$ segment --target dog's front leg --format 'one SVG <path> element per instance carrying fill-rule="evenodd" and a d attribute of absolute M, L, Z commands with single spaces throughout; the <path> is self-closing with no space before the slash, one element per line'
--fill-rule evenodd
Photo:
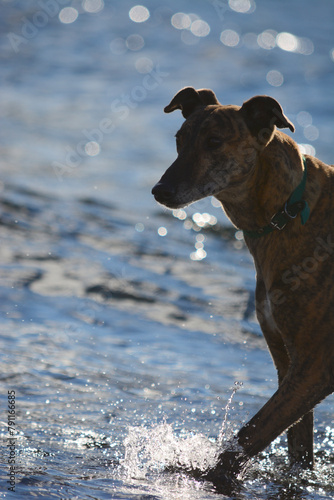
<path fill-rule="evenodd" d="M 259 271 L 258 273 L 256 292 L 256 307 L 258 319 L 278 373 L 278 383 L 281 384 L 289 370 L 290 364 L 290 358 L 284 342 L 279 331 L 275 326 L 270 313 L 270 307 L 267 298 L 266 290 L 262 278 L 261 280 Z M 297 463 L 304 468 L 312 468 L 314 459 L 313 454 L 313 410 L 302 418 L 301 420 L 288 430 L 287 434 L 288 440 L 288 450 L 291 463 Z"/>
<path fill-rule="evenodd" d="M 302 379 L 298 368 L 289 372 L 280 385 L 278 390 L 262 408 L 240 431 L 229 448 L 221 453 L 215 468 L 209 471 L 206 477 L 222 490 L 225 482 L 229 488 L 228 476 L 235 477 L 241 472 L 248 460 L 266 448 L 274 439 L 313 409 L 315 405 L 333 391 L 331 386 L 323 385 L 324 381 L 318 366 L 314 366 L 310 364 L 308 372 L 303 374 Z M 304 423 L 308 429 L 311 417 L 306 415 Z M 302 421 L 295 426 L 303 425 Z M 299 433 L 303 427 L 299 427 Z"/>

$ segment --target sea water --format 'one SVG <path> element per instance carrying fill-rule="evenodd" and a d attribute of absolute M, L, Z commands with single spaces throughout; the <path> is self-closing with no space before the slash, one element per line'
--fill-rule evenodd
<path fill-rule="evenodd" d="M 233 228 L 213 199 L 203 200 L 184 210 L 170 212 L 157 205 L 149 191 L 175 157 L 174 135 L 183 121 L 179 112 L 164 117 L 163 108 L 180 88 L 187 85 L 212 88 L 222 103 L 239 105 L 254 94 L 268 94 L 279 100 L 296 129 L 294 136 L 301 149 L 329 163 L 333 162 L 332 122 L 333 110 L 333 3 L 328 1 L 221 0 L 164 2 L 149 0 L 138 6 L 134 1 L 73 0 L 7 1 L 1 2 L 1 75 L 0 322 L 1 433 L 0 498 L 206 499 L 219 497 L 210 484 L 196 480 L 182 471 L 209 468 L 230 437 L 267 401 L 277 388 L 276 374 L 254 314 L 255 271 L 240 232 Z M 253 461 L 240 485 L 239 498 L 323 499 L 333 497 L 333 400 L 332 396 L 316 408 L 315 471 L 309 472 L 289 468 L 284 434 Z"/>

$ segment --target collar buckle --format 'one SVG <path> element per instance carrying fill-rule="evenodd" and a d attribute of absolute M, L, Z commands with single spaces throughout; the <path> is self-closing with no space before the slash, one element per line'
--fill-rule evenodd
<path fill-rule="evenodd" d="M 269 224 L 269 225 L 275 229 L 280 230 L 284 229 L 289 220 L 295 218 L 297 214 L 294 215 L 289 213 L 288 208 L 288 202 L 286 202 L 283 209 L 276 213 L 272 218 Z"/>
<path fill-rule="evenodd" d="M 304 193 L 307 176 L 307 166 L 306 159 L 303 155 L 304 172 L 302 181 L 293 192 L 283 208 L 274 215 L 268 225 L 257 230 L 253 231 L 243 231 L 245 235 L 254 238 L 258 238 L 274 231 L 275 229 L 280 231 L 285 228 L 288 222 L 293 219 L 300 213 L 302 226 L 306 223 L 310 215 L 310 210 L 306 201 L 302 199 Z"/>
<path fill-rule="evenodd" d="M 287 219 L 285 217 L 284 211 L 283 211 L 276 213 L 272 218 L 269 224 L 269 225 L 275 229 L 280 230 L 284 229 L 287 223 Z"/>

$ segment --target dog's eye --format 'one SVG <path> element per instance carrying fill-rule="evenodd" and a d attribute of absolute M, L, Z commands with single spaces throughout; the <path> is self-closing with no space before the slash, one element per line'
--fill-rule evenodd
<path fill-rule="evenodd" d="M 222 143 L 222 142 L 221 138 L 213 136 L 207 139 L 206 144 L 209 149 L 214 149 L 219 147 Z"/>

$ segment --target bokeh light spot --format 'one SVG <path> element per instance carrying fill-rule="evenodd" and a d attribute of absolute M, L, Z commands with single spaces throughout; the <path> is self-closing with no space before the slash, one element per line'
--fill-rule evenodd
<path fill-rule="evenodd" d="M 283 32 L 278 34 L 276 38 L 276 42 L 279 48 L 286 51 L 293 52 L 297 51 L 298 45 L 298 38 L 294 35 L 290 33 L 286 32 Z"/>
<path fill-rule="evenodd" d="M 260 47 L 264 49 L 269 50 L 273 49 L 276 45 L 276 40 L 277 32 L 276 32 L 272 30 L 267 30 L 263 32 L 257 37 L 257 42 Z"/>
<path fill-rule="evenodd" d="M 140 50 L 144 47 L 145 43 L 143 38 L 142 36 L 137 34 L 133 34 L 133 35 L 128 36 L 126 40 L 126 45 L 129 50 L 136 51 Z"/>
<path fill-rule="evenodd" d="M 298 50 L 297 48 L 298 53 L 305 55 L 311 55 L 314 51 L 314 45 L 312 41 L 310 39 L 306 38 L 299 38 L 298 41 Z"/>
<path fill-rule="evenodd" d="M 102 0 L 85 0 L 82 2 L 82 6 L 85 11 L 89 13 L 96 13 L 101 11 L 104 7 L 104 1 Z"/>
<path fill-rule="evenodd" d="M 211 205 L 216 208 L 221 208 L 222 206 L 220 201 L 213 197 L 211 197 Z"/>
<path fill-rule="evenodd" d="M 174 217 L 179 219 L 180 220 L 185 220 L 187 218 L 187 214 L 186 214 L 185 210 L 181 209 L 175 209 L 177 210 L 173 210 L 173 215 Z"/>
<path fill-rule="evenodd" d="M 167 230 L 165 227 L 161 226 L 160 228 L 159 226 L 157 233 L 158 231 L 159 236 L 163 236 L 162 237 L 166 236 L 168 231 Z"/>
<path fill-rule="evenodd" d="M 283 77 L 282 73 L 276 70 L 272 70 L 267 73 L 266 78 L 267 82 L 271 85 L 275 87 L 278 87 L 282 85 L 284 81 L 284 77 Z"/>
<path fill-rule="evenodd" d="M 93 156 L 91 157 L 98 155 L 100 152 L 100 144 L 94 141 L 89 141 L 91 142 L 86 143 L 85 147 L 85 151 L 88 156 Z"/>
<path fill-rule="evenodd" d="M 78 17 L 79 13 L 78 13 L 77 9 L 76 9 L 72 7 L 64 7 L 59 13 L 59 19 L 62 23 L 67 24 L 69 24 L 75 22 Z"/>
<path fill-rule="evenodd" d="M 239 44 L 240 40 L 239 34 L 235 31 L 230 29 L 226 29 L 221 33 L 220 37 L 220 41 L 225 45 L 229 47 L 235 47 Z"/>
<path fill-rule="evenodd" d="M 140 73 L 145 74 L 150 73 L 153 69 L 154 65 L 153 61 L 149 58 L 145 57 L 140 57 L 135 63 L 136 70 Z"/>
<path fill-rule="evenodd" d="M 135 5 L 137 6 L 132 7 L 129 12 L 129 16 L 132 21 L 137 23 L 141 23 L 146 21 L 150 18 L 150 13 L 148 9 L 144 6 L 140 5 Z"/>
<path fill-rule="evenodd" d="M 316 155 L 316 150 L 312 145 L 308 144 L 298 144 L 298 146 L 300 150 L 301 154 L 309 155 L 314 156 Z"/>
<path fill-rule="evenodd" d="M 194 253 L 193 251 L 190 255 L 191 260 L 198 261 L 203 260 L 207 255 L 206 251 L 202 248 L 198 248 Z"/>
<path fill-rule="evenodd" d="M 209 226 L 214 226 L 217 222 L 217 218 L 214 216 L 208 213 L 201 213 L 197 212 L 193 214 L 192 218 L 195 224 L 200 228 L 206 227 Z"/>
<path fill-rule="evenodd" d="M 173 27 L 180 30 L 185 29 L 189 29 L 192 23 L 190 16 L 184 13 L 180 12 L 174 14 L 171 19 L 171 23 Z"/>
<path fill-rule="evenodd" d="M 310 141 L 314 141 L 318 139 L 319 135 L 319 131 L 318 128 L 313 125 L 309 125 L 304 128 L 304 135 L 306 139 Z"/>
<path fill-rule="evenodd" d="M 254 11 L 256 7 L 255 2 L 250 0 L 229 0 L 228 4 L 230 8 L 236 12 L 241 13 L 250 13 Z"/>
<path fill-rule="evenodd" d="M 200 20 L 195 20 L 191 25 L 191 31 L 195 36 L 199 37 L 203 37 L 207 36 L 210 32 L 210 27 L 208 23 L 204 21 L 199 19 Z"/>
<path fill-rule="evenodd" d="M 302 127 L 306 127 L 310 125 L 312 125 L 312 115 L 308 112 L 304 111 L 300 111 L 297 115 L 297 121 Z"/>

